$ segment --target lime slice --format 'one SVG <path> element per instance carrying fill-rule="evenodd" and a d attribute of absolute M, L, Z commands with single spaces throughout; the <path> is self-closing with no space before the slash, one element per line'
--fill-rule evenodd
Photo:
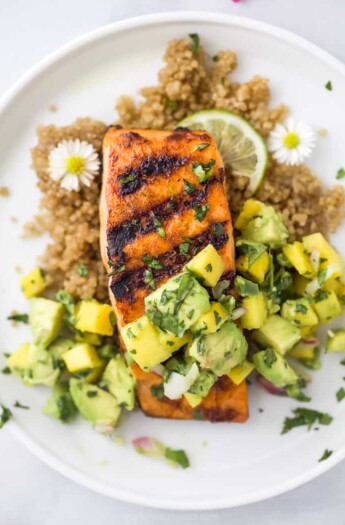
<path fill-rule="evenodd" d="M 224 110 L 205 110 L 193 114 L 180 121 L 178 127 L 186 127 L 193 130 L 205 130 L 210 133 L 215 140 L 225 165 L 229 166 L 234 176 L 244 176 L 250 178 L 249 188 L 253 194 L 257 190 L 263 178 L 266 169 L 268 156 L 266 144 L 262 138 L 248 122 L 239 116 Z"/>

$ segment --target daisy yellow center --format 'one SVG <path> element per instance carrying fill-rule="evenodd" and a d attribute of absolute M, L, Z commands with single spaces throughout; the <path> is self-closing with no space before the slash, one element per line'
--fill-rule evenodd
<path fill-rule="evenodd" d="M 297 133 L 295 132 L 290 132 L 284 137 L 283 142 L 284 146 L 289 149 L 294 149 L 299 145 L 300 141 L 300 139 Z"/>
<path fill-rule="evenodd" d="M 80 175 L 84 170 L 85 166 L 85 162 L 83 158 L 79 156 L 70 156 L 66 161 L 66 170 L 70 173 L 76 175 Z"/>

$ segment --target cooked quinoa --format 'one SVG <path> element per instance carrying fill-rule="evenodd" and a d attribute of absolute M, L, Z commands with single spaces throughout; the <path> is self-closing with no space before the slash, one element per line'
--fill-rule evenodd
<path fill-rule="evenodd" d="M 276 124 L 282 122 L 287 114 L 287 108 L 283 105 L 273 108 L 269 107 L 270 98 L 269 81 L 259 75 L 244 83 L 232 82 L 230 74 L 237 66 L 237 56 L 231 51 L 220 51 L 212 58 L 207 55 L 201 46 L 197 52 L 192 52 L 190 39 L 170 41 L 164 58 L 166 65 L 158 72 L 158 85 L 140 89 L 141 101 L 137 104 L 128 96 L 120 97 L 116 105 L 120 125 L 126 128 L 174 128 L 181 119 L 194 112 L 213 108 L 229 110 L 247 119 L 263 137 L 267 137 Z M 78 299 L 95 297 L 102 301 L 107 300 L 107 280 L 101 260 L 99 245 L 99 198 L 102 178 L 98 176 L 89 188 L 83 187 L 79 193 L 65 191 L 55 182 L 50 179 L 48 171 L 48 157 L 50 152 L 61 140 L 78 138 L 90 142 L 100 154 L 106 124 L 85 117 L 66 127 L 42 126 L 38 128 L 38 144 L 32 151 L 32 163 L 38 178 L 38 185 L 42 193 L 41 213 L 35 217 L 35 221 L 26 227 L 26 234 L 48 232 L 52 239 L 40 261 L 53 289 L 64 288 Z M 325 190 L 307 166 L 292 166 L 280 165 L 270 159 L 265 178 L 255 197 L 264 202 L 272 205 L 282 214 L 292 240 L 312 232 L 321 231 L 326 234 L 335 231 L 345 214 L 345 191 L 340 185 Z M 234 218 L 249 195 L 247 189 L 248 179 L 233 177 L 228 169 L 226 180 L 230 207 Z M 78 269 L 81 264 L 87 265 L 88 276 L 79 276 Z"/>

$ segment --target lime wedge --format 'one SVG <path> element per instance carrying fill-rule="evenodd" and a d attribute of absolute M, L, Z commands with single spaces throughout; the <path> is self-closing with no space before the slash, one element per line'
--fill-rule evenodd
<path fill-rule="evenodd" d="M 262 138 L 250 124 L 244 119 L 230 112 L 223 110 L 205 110 L 193 114 L 180 121 L 178 127 L 186 127 L 192 130 L 205 130 L 211 134 L 215 141 L 219 150 L 225 165 L 229 166 L 234 176 L 244 176 L 250 178 L 249 188 L 253 194 L 257 190 L 263 178 L 266 169 L 268 156 L 266 144 Z"/>

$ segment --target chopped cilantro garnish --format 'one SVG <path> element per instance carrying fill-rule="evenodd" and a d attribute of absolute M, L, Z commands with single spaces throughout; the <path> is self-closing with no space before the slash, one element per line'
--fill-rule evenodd
<path fill-rule="evenodd" d="M 7 366 L 1 370 L 2 374 L 6 374 L 7 375 L 11 374 L 12 372 L 8 366 Z"/>
<path fill-rule="evenodd" d="M 179 253 L 182 255 L 187 255 L 189 250 L 189 242 L 184 242 L 186 243 L 181 243 L 179 246 Z"/>
<path fill-rule="evenodd" d="M 200 42 L 199 35 L 196 33 L 191 33 L 193 34 L 189 34 L 189 36 L 192 42 L 192 48 L 191 48 L 193 53 L 195 53 L 199 50 Z"/>
<path fill-rule="evenodd" d="M 144 254 L 142 257 L 142 261 L 146 264 L 151 268 L 158 269 L 163 269 L 166 267 L 156 258 L 152 257 L 147 254 Z"/>
<path fill-rule="evenodd" d="M 327 275 L 327 267 L 319 272 L 317 277 L 319 285 L 321 286 L 325 283 Z"/>
<path fill-rule="evenodd" d="M 177 109 L 177 102 L 169 99 L 167 98 L 165 102 L 165 107 L 174 111 Z"/>
<path fill-rule="evenodd" d="M 88 269 L 86 265 L 85 264 L 81 264 L 78 268 L 77 271 L 78 275 L 82 277 L 84 277 L 88 275 Z"/>
<path fill-rule="evenodd" d="M 206 265 L 205 269 L 207 273 L 212 272 L 212 264 L 210 263 Z"/>
<path fill-rule="evenodd" d="M 328 449 L 325 449 L 324 453 L 323 454 L 318 461 L 319 462 L 323 461 L 329 458 L 333 453 L 333 451 Z"/>
<path fill-rule="evenodd" d="M 223 225 L 221 223 L 217 223 L 212 225 L 212 229 L 216 237 L 218 237 L 224 234 L 225 230 Z"/>
<path fill-rule="evenodd" d="M 151 386 L 150 390 L 152 395 L 153 396 L 159 399 L 162 399 L 164 396 L 164 388 L 163 384 L 158 384 L 160 385 L 155 385 Z"/>
<path fill-rule="evenodd" d="M 195 409 L 197 410 L 194 410 L 192 415 L 193 419 L 201 420 L 203 418 L 203 414 L 201 410 L 199 409 Z"/>
<path fill-rule="evenodd" d="M 336 397 L 339 403 L 341 401 L 345 398 L 345 390 L 342 386 L 336 393 Z"/>
<path fill-rule="evenodd" d="M 184 185 L 185 183 L 185 188 L 184 188 L 187 194 L 191 194 L 196 190 L 196 186 L 191 183 L 185 179 L 183 179 Z"/>
<path fill-rule="evenodd" d="M 125 271 L 126 268 L 125 265 L 122 265 L 115 268 L 115 266 L 112 271 L 108 273 L 108 276 L 112 276 L 116 274 L 116 273 L 120 273 L 124 271 Z"/>
<path fill-rule="evenodd" d="M 98 395 L 98 391 L 94 390 L 90 391 L 89 391 L 86 393 L 87 397 L 92 398 L 96 397 Z"/>
<path fill-rule="evenodd" d="M 196 146 L 196 147 L 192 149 L 192 152 L 201 151 L 205 149 L 211 145 L 208 143 L 201 143 Z"/>
<path fill-rule="evenodd" d="M 128 328 L 127 331 L 127 335 L 129 339 L 133 339 L 137 337 L 136 336 L 133 332 L 132 328 Z"/>
<path fill-rule="evenodd" d="M 221 317 L 217 311 L 214 311 L 214 316 L 216 325 L 218 325 L 221 321 L 222 318 Z"/>
<path fill-rule="evenodd" d="M 187 317 L 189 320 L 192 319 L 193 315 L 194 315 L 194 311 L 196 310 L 193 309 L 191 310 L 189 310 L 187 314 Z"/>
<path fill-rule="evenodd" d="M 218 62 L 219 60 L 219 59 L 218 55 L 214 55 L 212 58 L 213 63 L 214 62 Z"/>
<path fill-rule="evenodd" d="M 322 301 L 326 299 L 327 299 L 328 295 L 324 290 L 318 290 L 314 298 L 315 303 Z"/>
<path fill-rule="evenodd" d="M 199 180 L 200 184 L 206 181 L 209 177 L 213 175 L 214 172 L 213 167 L 215 163 L 215 159 L 212 159 L 206 163 L 198 162 L 193 162 L 192 165 L 192 170 Z"/>
<path fill-rule="evenodd" d="M 134 172 L 125 177 L 121 178 L 118 178 L 118 180 L 121 185 L 125 185 L 135 180 L 138 176 L 138 174 Z"/>
<path fill-rule="evenodd" d="M 332 91 L 333 88 L 332 83 L 333 82 L 329 81 L 325 84 L 325 88 L 330 91 Z"/>
<path fill-rule="evenodd" d="M 344 359 L 340 361 L 340 364 L 344 366 L 345 366 L 345 359 Z"/>
<path fill-rule="evenodd" d="M 27 410 L 29 410 L 30 407 L 25 405 L 22 405 L 19 401 L 15 401 L 14 405 L 12 405 L 16 408 L 19 408 Z"/>
<path fill-rule="evenodd" d="M 203 221 L 208 211 L 210 206 L 208 204 L 206 205 L 198 205 L 193 207 L 193 209 L 195 212 L 195 219 L 201 222 Z"/>
<path fill-rule="evenodd" d="M 345 178 L 345 170 L 344 168 L 340 168 L 337 172 L 336 179 L 339 180 Z"/>
<path fill-rule="evenodd" d="M 21 322 L 25 324 L 28 324 L 29 320 L 29 318 L 28 314 L 13 314 L 9 316 L 8 315 L 7 320 L 18 322 Z"/>
<path fill-rule="evenodd" d="M 284 434 L 288 432 L 294 428 L 300 426 L 307 426 L 309 431 L 314 424 L 318 423 L 322 425 L 328 425 L 332 422 L 333 418 L 329 414 L 310 409 L 300 407 L 293 410 L 295 417 L 291 418 L 285 418 L 283 427 L 282 434 Z"/>
<path fill-rule="evenodd" d="M 144 282 L 149 285 L 152 289 L 156 289 L 156 286 L 153 274 L 151 270 L 145 270 L 144 275 Z"/>
<path fill-rule="evenodd" d="M 165 457 L 169 460 L 180 465 L 183 469 L 188 468 L 190 465 L 189 460 L 186 454 L 183 450 L 175 450 L 168 447 L 166 447 L 165 452 Z"/>
<path fill-rule="evenodd" d="M 7 408 L 1 404 L 0 405 L 0 409 L 2 409 L 2 411 L 0 415 L 0 430 L 12 417 L 12 412 Z"/>
<path fill-rule="evenodd" d="M 297 303 L 295 307 L 295 312 L 298 313 L 306 314 L 308 310 L 308 309 L 305 305 Z"/>
<path fill-rule="evenodd" d="M 236 246 L 240 254 L 246 255 L 248 259 L 248 266 L 250 267 L 267 249 L 265 245 L 261 243 L 255 241 L 251 241 L 243 239 L 239 239 L 236 243 Z"/>
<path fill-rule="evenodd" d="M 66 309 L 70 316 L 74 316 L 75 310 L 75 306 L 74 301 L 71 295 L 66 291 L 62 289 L 57 292 L 55 296 L 57 301 L 61 303 Z"/>
<path fill-rule="evenodd" d="M 156 230 L 159 236 L 163 238 L 167 237 L 166 236 L 165 233 L 164 228 L 161 222 L 154 214 L 153 217 L 154 225 L 156 226 Z"/>
<path fill-rule="evenodd" d="M 263 360 L 266 366 L 270 368 L 271 368 L 273 363 L 277 361 L 277 358 L 273 349 L 267 349 L 263 358 Z"/>

